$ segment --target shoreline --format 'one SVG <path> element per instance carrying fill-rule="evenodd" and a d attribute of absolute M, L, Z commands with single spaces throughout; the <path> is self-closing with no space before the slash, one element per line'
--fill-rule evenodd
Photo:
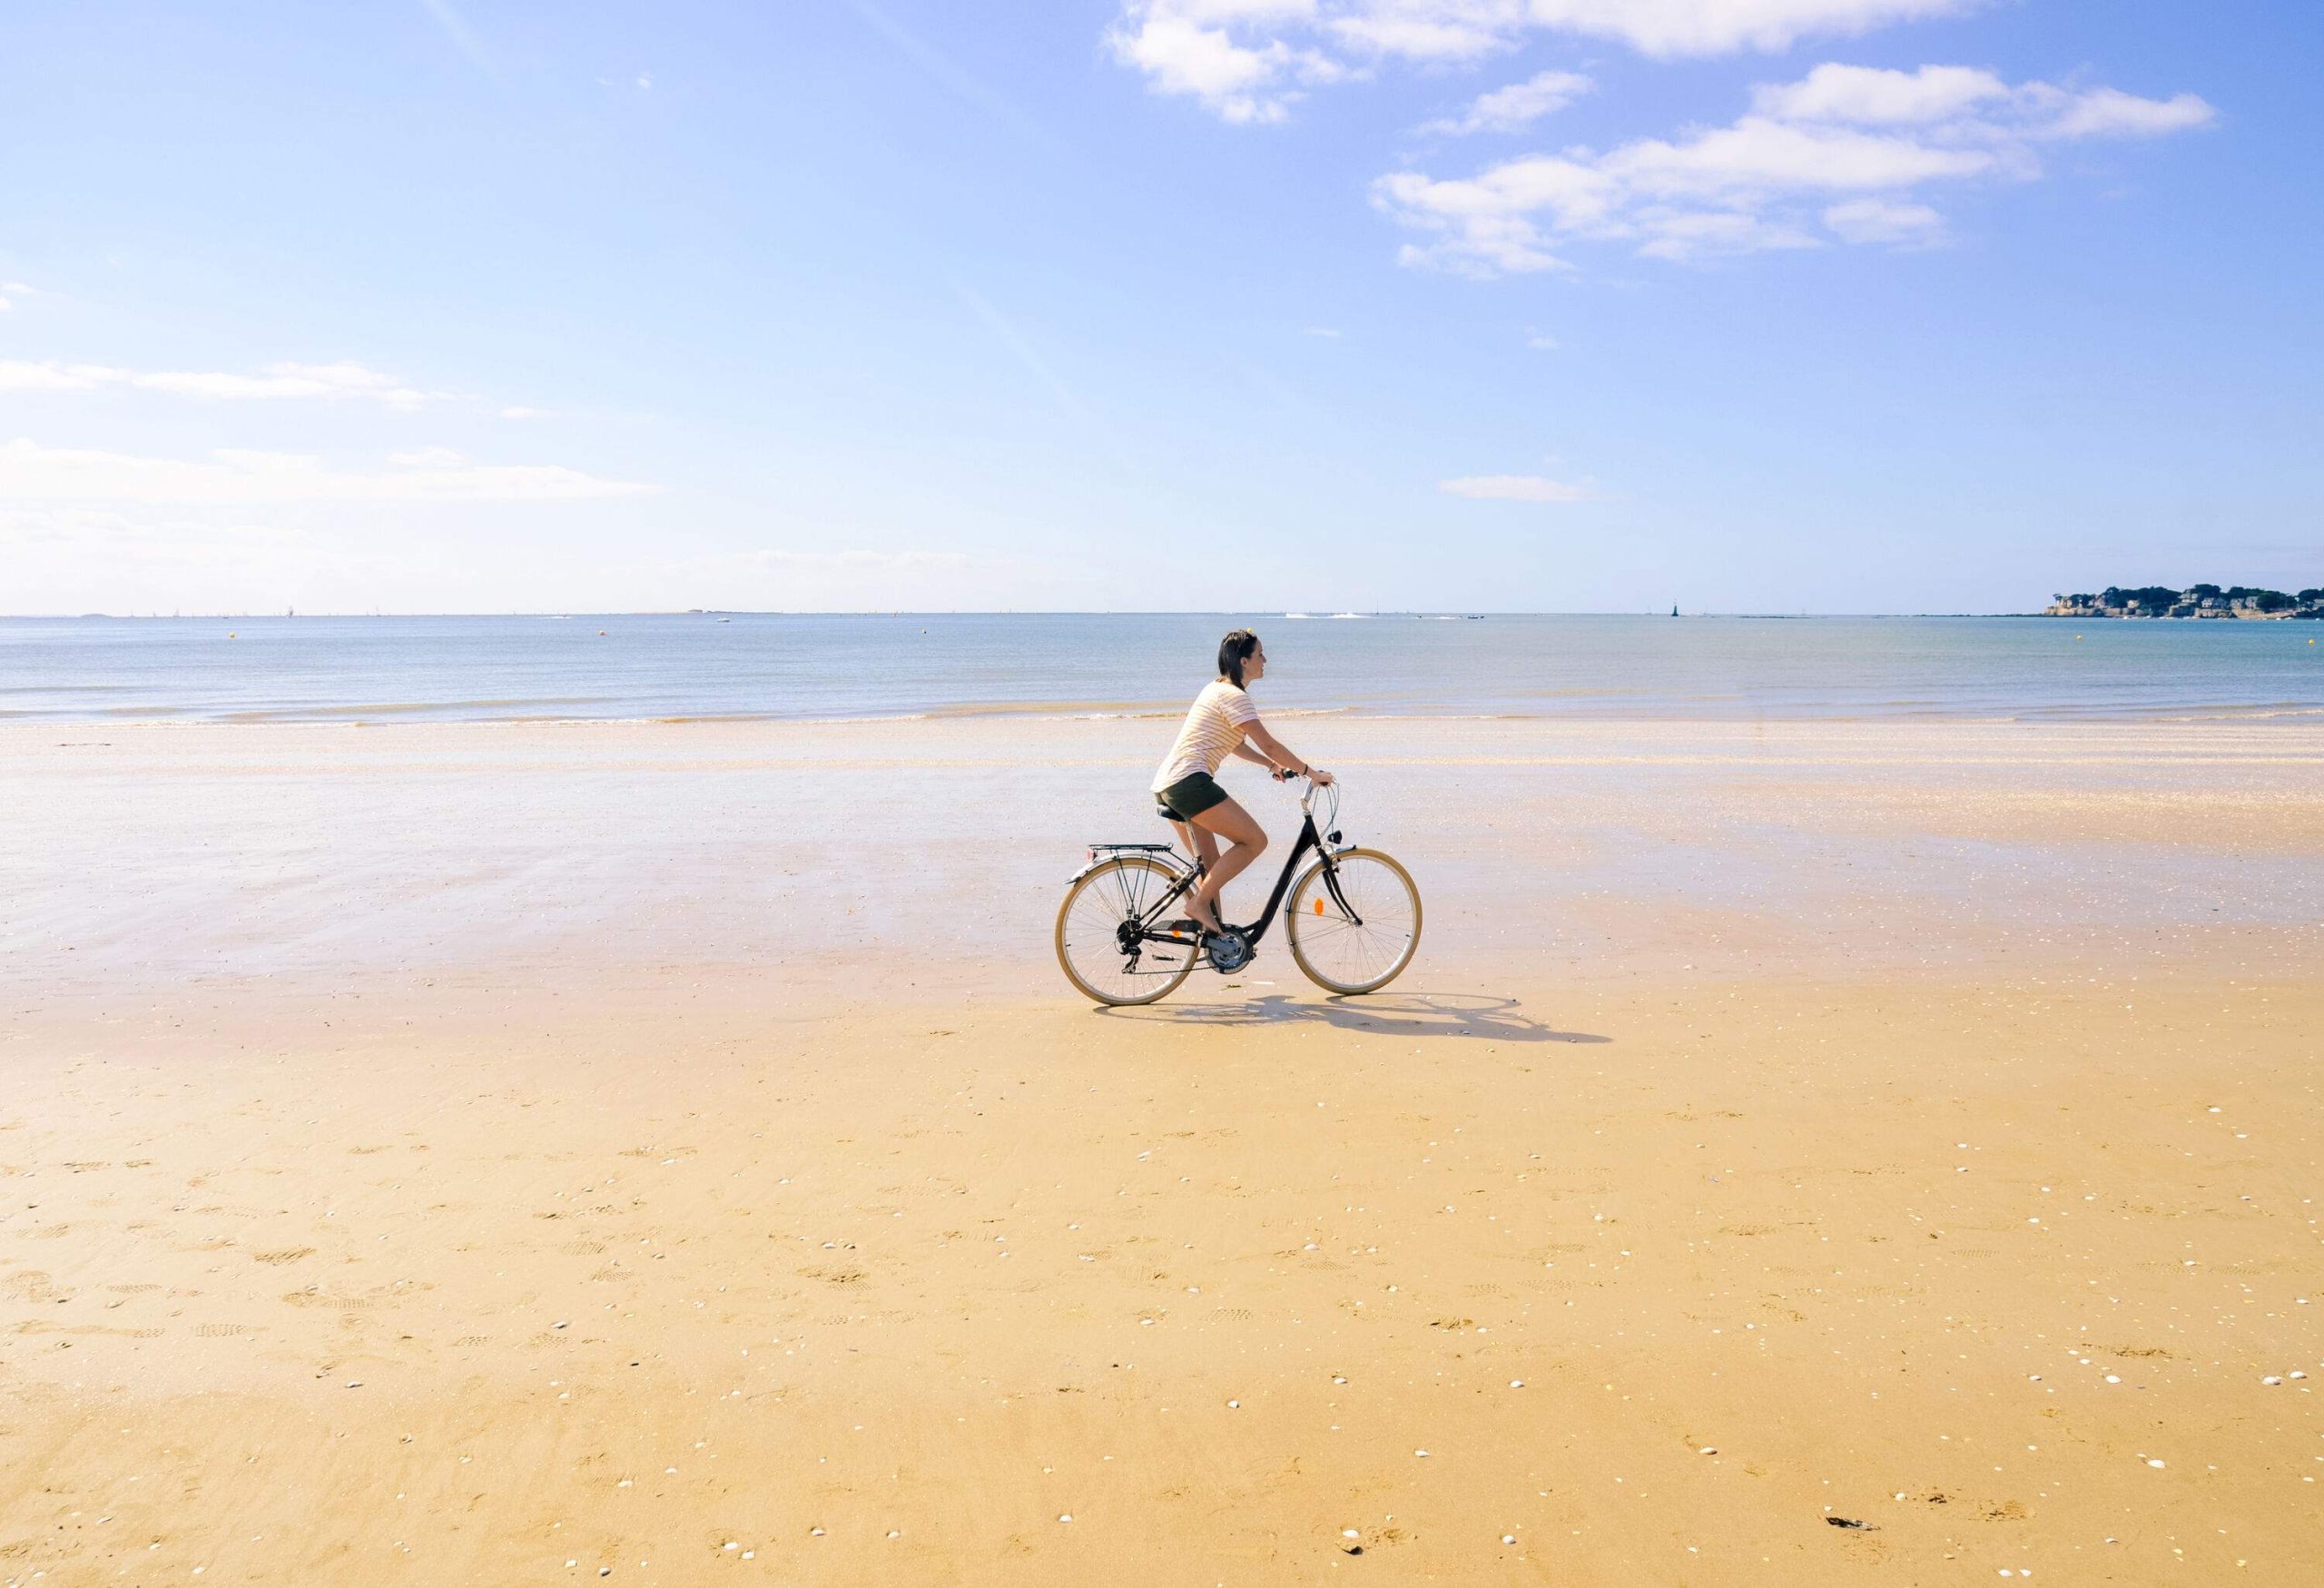
<path fill-rule="evenodd" d="M 1154 752 L 1147 723 L 1040 719 L 846 725 L 171 725 L 164 733 L 0 727 L 0 805 L 12 812 L 0 879 L 15 907 L 0 924 L 0 989 L 26 1007 L 223 974 L 312 980 L 489 971 L 516 986 L 747 965 L 802 999 L 841 974 L 1042 997 L 1060 986 L 1048 947 L 1055 907 L 1088 843 L 1164 837 L 1142 793 Z M 1699 724 L 1403 720 L 1391 738 L 1374 722 L 1336 715 L 1302 725 L 1300 748 L 1343 773 L 1339 825 L 1413 866 L 1429 908 L 1431 960 L 1482 977 L 1618 979 L 1697 970 L 1740 975 L 2000 962 L 2048 942 L 2165 961 L 2218 934 L 2274 934 L 2288 952 L 2310 953 L 2324 925 L 2324 732 L 2309 725 Z M 1265 826 L 1287 832 L 1293 796 L 1229 774 Z"/>
<path fill-rule="evenodd" d="M 430 715 L 457 708 L 429 703 L 323 709 L 310 715 L 289 710 L 204 715 L 186 712 L 124 708 L 120 715 L 60 715 L 0 710 L 0 731 L 200 727 L 515 727 L 755 726 L 837 728 L 953 722 L 1000 723 L 1019 718 L 1098 722 L 1168 722 L 1183 716 L 1183 707 L 1161 704 L 993 701 L 891 713 L 823 716 L 746 713 L 625 715 Z M 2324 701 L 2275 701 L 2003 711 L 1955 710 L 1900 700 L 1890 709 L 1769 712 L 1757 706 L 1728 712 L 1649 711 L 1621 704 L 1599 711 L 1455 711 L 1430 705 L 1403 709 L 1380 705 L 1268 707 L 1267 718 L 1303 721 L 1339 718 L 1390 724 L 1528 723 L 1531 724 L 1728 727 L 1737 725 L 1851 726 L 1917 723 L 1976 726 L 2059 727 L 2324 720 Z"/>

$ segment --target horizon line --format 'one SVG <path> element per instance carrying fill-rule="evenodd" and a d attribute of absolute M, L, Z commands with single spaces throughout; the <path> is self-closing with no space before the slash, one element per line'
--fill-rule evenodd
<path fill-rule="evenodd" d="M 0 613 L 0 622 L 76 621 L 273 621 L 432 618 L 533 618 L 537 619 L 709 617 L 876 617 L 1253 616 L 1255 608 L 921 608 L 828 609 L 679 608 L 615 609 L 488 609 L 277 612 L 249 609 L 169 613 L 105 611 Z M 1275 613 L 1279 621 L 1312 621 L 1400 617 L 1477 619 L 1517 617 L 1707 617 L 1758 619 L 1988 617 L 2045 616 L 2039 608 L 1905 612 L 1895 611 L 1700 609 L 1669 613 L 1658 607 L 1646 609 L 1413 608 Z"/>

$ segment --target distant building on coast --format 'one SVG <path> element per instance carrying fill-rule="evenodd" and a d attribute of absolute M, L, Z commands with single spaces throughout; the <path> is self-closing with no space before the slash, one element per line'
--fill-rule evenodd
<path fill-rule="evenodd" d="M 2056 595 L 2045 615 L 2088 618 L 2165 617 L 2207 619 L 2324 619 L 2324 587 L 2311 587 L 2291 594 L 2271 589 L 2198 584 L 2181 591 L 2160 587 L 2128 588 L 2110 587 L 2099 594 Z"/>

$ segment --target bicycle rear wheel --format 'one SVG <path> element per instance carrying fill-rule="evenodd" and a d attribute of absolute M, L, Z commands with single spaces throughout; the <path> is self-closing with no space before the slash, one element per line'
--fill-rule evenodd
<path fill-rule="evenodd" d="M 1421 936 L 1423 912 L 1416 886 L 1403 866 L 1387 854 L 1366 849 L 1353 849 L 1320 859 L 1302 873 L 1291 890 L 1285 925 L 1294 959 L 1305 974 L 1324 989 L 1341 995 L 1375 991 L 1394 979 L 1410 962 Z"/>
<path fill-rule="evenodd" d="M 1180 873 L 1146 855 L 1124 855 L 1104 862 L 1078 878 L 1059 909 L 1055 935 L 1058 962 L 1077 990 L 1100 1003 L 1117 1006 L 1149 1003 L 1164 996 L 1186 981 L 1201 952 L 1194 945 L 1124 939 L 1126 932 L 1177 883 Z"/>

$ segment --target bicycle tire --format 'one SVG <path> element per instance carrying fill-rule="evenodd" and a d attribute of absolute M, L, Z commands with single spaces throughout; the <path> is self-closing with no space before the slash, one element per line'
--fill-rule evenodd
<path fill-rule="evenodd" d="M 1074 988 L 1098 1003 L 1115 1007 L 1142 1005 L 1161 999 L 1186 981 L 1201 955 L 1196 947 L 1148 942 L 1138 959 L 1161 962 L 1156 969 L 1129 970 L 1129 957 L 1121 952 L 1116 931 L 1123 922 L 1141 912 L 1179 880 L 1180 873 L 1146 855 L 1120 855 L 1097 865 L 1078 879 L 1060 905 L 1054 936 L 1059 966 Z M 1176 969 L 1161 968 L 1176 959 Z"/>
<path fill-rule="evenodd" d="M 1285 927 L 1294 960 L 1311 981 L 1333 994 L 1353 995 L 1379 991 L 1403 972 L 1416 952 L 1423 925 L 1423 908 L 1416 884 L 1400 863 L 1382 852 L 1356 847 L 1329 856 L 1348 902 L 1363 919 L 1363 925 L 1352 921 L 1324 881 L 1325 858 L 1319 858 L 1302 873 L 1290 890 Z"/>

